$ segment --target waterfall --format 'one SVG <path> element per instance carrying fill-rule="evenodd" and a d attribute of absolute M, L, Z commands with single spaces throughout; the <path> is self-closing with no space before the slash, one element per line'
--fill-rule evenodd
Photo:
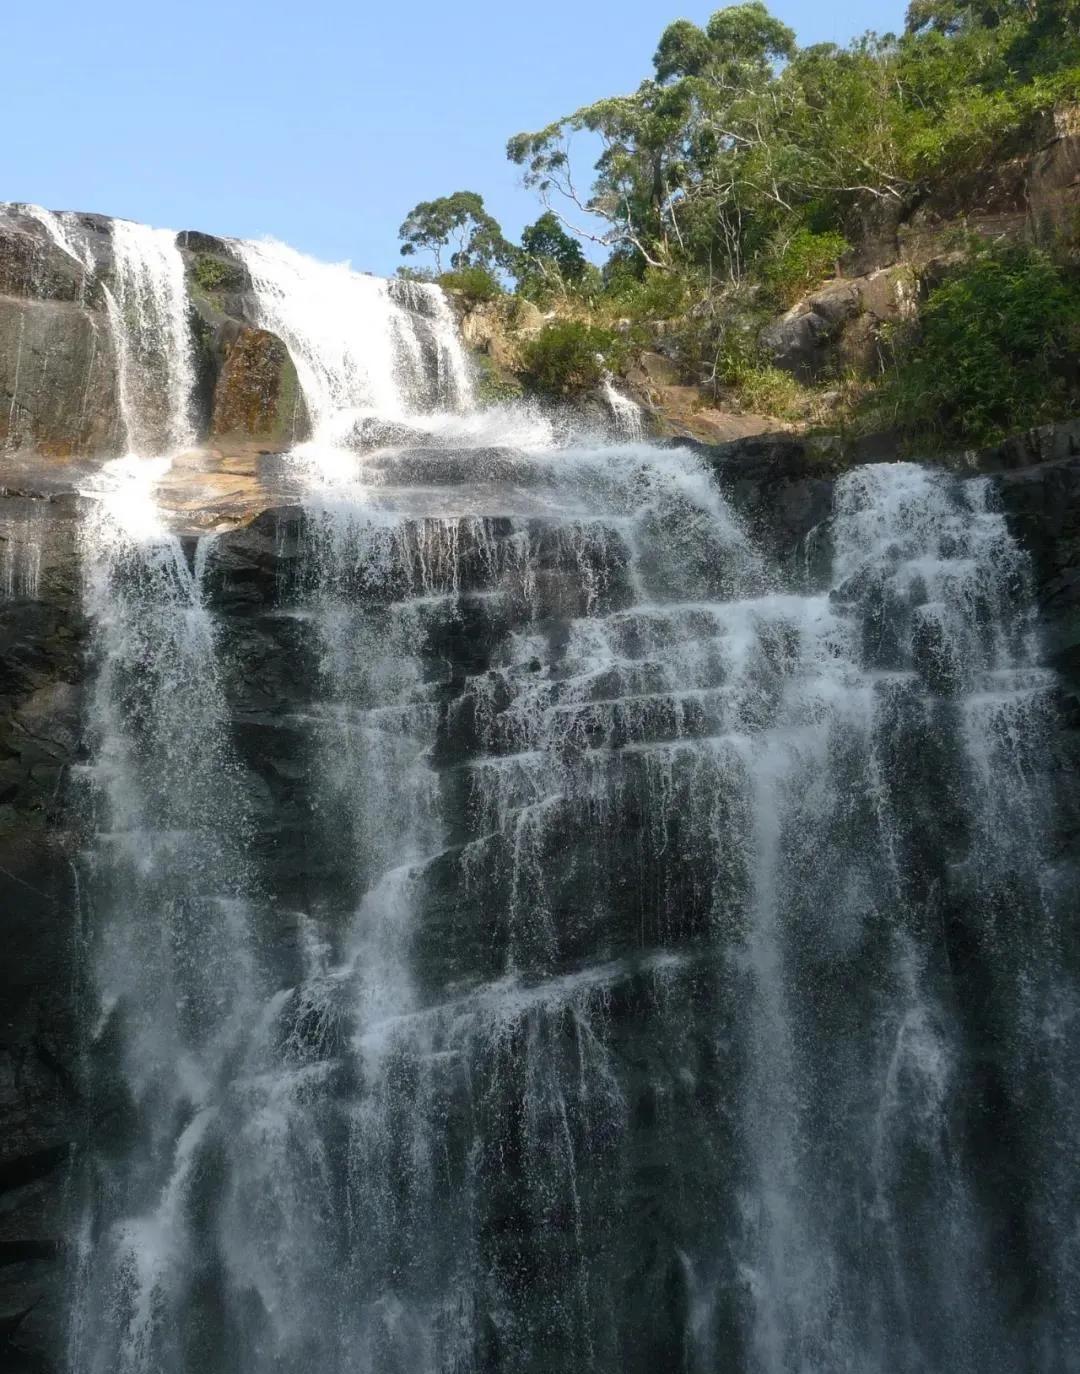
<path fill-rule="evenodd" d="M 645 427 L 641 407 L 632 399 L 619 391 L 610 372 L 605 371 L 602 382 L 602 387 L 605 399 L 611 411 L 616 433 L 621 437 L 630 441 L 641 440 L 645 435 Z"/>
<path fill-rule="evenodd" d="M 86 861 L 89 910 L 107 913 L 93 933 L 99 1015 L 90 1030 L 90 1065 L 100 1065 L 118 1035 L 122 1102 L 105 1072 L 90 1070 L 95 1100 L 123 1107 L 127 1145 L 120 1157 L 99 1154 L 85 1183 L 95 1199 L 75 1297 L 73 1370 L 114 1374 L 199 1366 L 198 1356 L 182 1344 L 171 1321 L 197 1282 L 199 1236 L 192 1223 L 213 1126 L 220 1116 L 248 1019 L 259 1015 L 261 994 L 248 919 L 250 822 L 243 787 L 236 777 L 213 625 L 200 596 L 208 546 L 201 543 L 190 565 L 179 540 L 160 525 L 152 492 L 168 461 L 127 459 L 108 464 L 82 529 L 86 608 L 95 625 L 97 670 L 90 713 L 94 760 L 83 782 L 97 831 Z"/>
<path fill-rule="evenodd" d="M 195 443 L 191 398 L 195 380 L 185 272 L 174 231 L 154 228 L 124 220 L 112 222 L 113 279 L 111 288 L 106 286 L 106 301 L 117 356 L 120 409 L 129 452 L 144 456 L 176 452 Z"/>
<path fill-rule="evenodd" d="M 355 424 L 366 417 L 397 421 L 434 408 L 453 410 L 466 406 L 472 397 L 468 369 L 455 325 L 442 290 L 425 284 L 394 282 L 353 271 L 347 264 L 324 264 L 273 240 L 235 243 L 234 248 L 247 269 L 254 290 L 258 323 L 284 340 L 296 366 L 317 441 L 334 444 L 347 439 Z"/>
<path fill-rule="evenodd" d="M 87 608 L 94 628 L 93 759 L 83 782 L 93 838 L 86 861 L 97 976 L 93 1096 L 103 1123 L 87 1169 L 88 1258 L 80 1274 L 72 1367 L 79 1374 L 455 1374 L 685 1371 L 1057 1374 L 1077 1343 L 1074 1142 L 1078 1029 L 1070 877 L 1053 856 L 1053 675 L 1039 665 L 1028 567 L 986 485 L 907 463 L 861 468 L 840 479 L 812 569 L 771 567 L 694 452 L 633 444 L 471 448 L 387 449 L 364 466 L 364 487 L 311 485 L 302 506 L 233 551 L 228 536 L 184 546 L 156 517 L 144 467 L 115 467 L 83 530 Z M 462 401 L 454 369 L 417 370 L 401 312 L 439 323 L 378 282 L 265 244 L 242 247 L 265 323 L 289 343 L 323 442 L 360 416 Z M 246 548 L 279 568 L 272 594 L 251 591 Z"/>
<path fill-rule="evenodd" d="M 185 270 L 174 232 L 124 220 L 109 221 L 111 263 L 101 264 L 93 240 L 96 236 L 75 213 L 57 214 L 29 204 L 22 209 L 41 224 L 53 243 L 77 262 L 90 279 L 100 278 L 116 361 L 117 396 L 126 452 L 143 457 L 173 454 L 193 445 L 196 438 L 192 408 L 195 374 Z"/>

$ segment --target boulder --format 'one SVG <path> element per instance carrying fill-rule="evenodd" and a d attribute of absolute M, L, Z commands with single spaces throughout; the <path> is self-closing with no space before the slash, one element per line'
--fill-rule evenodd
<path fill-rule="evenodd" d="M 496 370 L 513 373 L 521 364 L 521 344 L 538 334 L 546 323 L 544 315 L 533 303 L 524 300 L 508 301 L 502 298 L 465 307 L 451 292 L 451 300 L 458 305 L 462 340 L 469 348 L 486 356 Z"/>
<path fill-rule="evenodd" d="M 783 425 L 774 417 L 722 408 L 716 404 L 708 394 L 697 387 L 664 385 L 637 389 L 652 420 L 654 432 L 664 436 L 683 436 L 708 444 L 723 444 L 752 436 L 777 432 Z"/>
<path fill-rule="evenodd" d="M 866 375 L 880 370 L 882 363 L 882 327 L 909 316 L 914 311 L 918 292 L 917 279 L 909 267 L 898 266 L 876 270 L 857 278 L 841 278 L 830 282 L 800 302 L 764 330 L 759 338 L 773 365 L 806 382 L 816 382 L 851 369 Z"/>
<path fill-rule="evenodd" d="M 291 445 L 308 432 L 307 416 L 295 369 L 286 347 L 276 335 L 264 330 L 244 327 L 238 330 L 225 348 L 224 361 L 214 389 L 210 434 L 213 442 L 240 437 L 265 441 L 275 445 Z"/>

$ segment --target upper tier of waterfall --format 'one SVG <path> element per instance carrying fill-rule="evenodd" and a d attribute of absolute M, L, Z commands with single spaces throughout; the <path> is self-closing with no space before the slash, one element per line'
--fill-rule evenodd
<path fill-rule="evenodd" d="M 324 450 L 363 441 L 365 422 L 422 421 L 433 414 L 460 415 L 473 409 L 471 371 L 445 293 L 434 285 L 386 280 L 352 270 L 347 264 L 324 264 L 275 241 L 220 240 L 221 249 L 241 266 L 244 285 L 236 307 L 248 324 L 270 331 L 284 342 L 295 366 L 311 423 L 313 442 Z M 41 226 L 51 243 L 78 264 L 84 275 L 84 297 L 89 283 L 101 290 L 116 367 L 116 385 L 123 451 L 140 458 L 174 455 L 197 441 L 194 339 L 195 313 L 187 282 L 187 267 L 175 231 L 24 206 L 18 210 Z"/>
<path fill-rule="evenodd" d="M 296 364 L 312 419 L 315 442 L 332 445 L 350 437 L 357 423 L 370 416 L 399 421 L 420 411 L 468 409 L 472 396 L 469 368 L 445 295 L 438 287 L 417 283 L 388 281 L 352 270 L 347 264 L 323 264 L 275 241 L 238 242 L 235 247 L 250 276 L 259 324 L 283 338 Z"/>

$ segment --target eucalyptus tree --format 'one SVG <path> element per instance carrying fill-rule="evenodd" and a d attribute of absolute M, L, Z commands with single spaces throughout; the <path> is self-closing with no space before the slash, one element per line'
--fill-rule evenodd
<path fill-rule="evenodd" d="M 486 211 L 482 196 L 473 191 L 457 191 L 450 195 L 420 203 L 411 210 L 399 229 L 402 256 L 430 253 L 434 259 L 436 272 L 441 274 L 447 265 L 454 270 L 479 267 L 490 271 L 511 266 L 515 250 L 504 237 L 498 221 Z M 444 253 L 450 250 L 448 263 L 444 263 Z"/>

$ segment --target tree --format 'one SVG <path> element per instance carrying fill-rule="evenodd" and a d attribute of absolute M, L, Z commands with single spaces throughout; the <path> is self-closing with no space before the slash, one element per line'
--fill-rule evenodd
<path fill-rule="evenodd" d="M 905 27 L 909 33 L 933 31 L 950 36 L 975 28 L 995 28 L 1012 17 L 1034 19 L 1038 8 L 1036 0 L 911 0 L 906 14 Z"/>
<path fill-rule="evenodd" d="M 679 20 L 669 26 L 661 37 L 653 62 L 657 80 L 662 83 L 687 77 L 703 79 L 716 86 L 743 87 L 752 79 L 768 78 L 780 62 L 790 60 L 797 50 L 794 31 L 771 14 L 760 0 L 750 1 L 714 12 L 703 32 L 689 21 Z"/>
<path fill-rule="evenodd" d="M 428 202 L 421 202 L 410 211 L 399 230 L 402 256 L 412 256 L 419 252 L 430 252 L 434 258 L 437 274 L 444 271 L 443 254 L 447 248 L 453 247 L 448 264 L 454 270 L 479 267 L 491 271 L 497 267 L 506 267 L 513 261 L 514 249 L 504 237 L 500 225 L 484 208 L 483 198 L 476 192 L 459 191 Z"/>
<path fill-rule="evenodd" d="M 514 271 L 522 290 L 526 292 L 580 282 L 584 276 L 588 265 L 579 242 L 567 233 L 554 213 L 547 211 L 534 223 L 522 230 L 521 249 Z"/>
<path fill-rule="evenodd" d="M 654 78 L 644 81 L 635 93 L 595 102 L 533 134 L 519 134 L 508 143 L 508 158 L 524 168 L 524 183 L 537 189 L 550 208 L 553 191 L 585 216 L 595 216 L 605 225 L 598 233 L 556 211 L 578 235 L 617 249 L 632 249 L 644 264 L 664 270 L 677 257 L 691 255 L 682 219 L 687 212 L 701 224 L 709 217 L 696 214 L 691 203 L 703 193 L 733 201 L 732 161 L 746 148 L 760 141 L 770 111 L 763 102 L 779 66 L 797 51 L 793 31 L 772 16 L 759 0 L 715 12 L 705 29 L 681 19 L 663 32 L 654 59 Z M 582 129 L 598 135 L 603 145 L 591 191 L 584 196 L 576 184 L 569 157 L 569 138 Z M 711 231 L 728 238 L 733 230 L 728 226 Z M 698 246 L 706 257 L 712 244 Z"/>

